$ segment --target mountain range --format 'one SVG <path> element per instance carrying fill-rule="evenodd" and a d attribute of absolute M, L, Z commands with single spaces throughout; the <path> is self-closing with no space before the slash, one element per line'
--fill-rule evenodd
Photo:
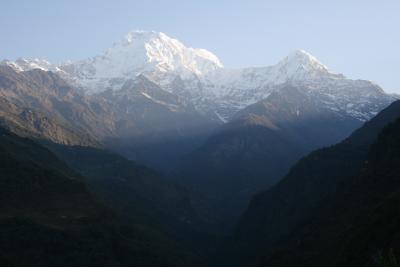
<path fill-rule="evenodd" d="M 358 266 L 371 263 L 368 257 L 389 253 L 397 245 L 394 237 L 386 245 L 372 224 L 363 224 L 369 214 L 374 214 L 373 221 L 385 227 L 384 236 L 396 235 L 396 226 L 385 224 L 382 216 L 391 217 L 396 210 L 396 174 L 385 170 L 396 170 L 399 105 L 396 95 L 386 93 L 379 85 L 367 80 L 354 80 L 333 71 L 304 50 L 294 51 L 273 66 L 226 69 L 216 55 L 204 49 L 191 48 L 163 33 L 151 31 L 132 31 L 105 51 L 93 57 L 73 62 L 54 64 L 42 59 L 3 60 L 0 64 L 0 133 L 2 162 L 0 166 L 3 204 L 0 220 L 0 259 L 11 266 L 27 266 L 36 261 L 45 266 L 65 264 L 103 266 L 236 266 L 324 266 L 326 257 L 337 257 L 329 266 L 341 266 L 352 263 Z M 66 252 L 54 251 L 54 256 L 38 262 L 52 246 L 64 248 Z M 373 250 L 366 247 L 362 237 L 373 232 Z M 342 220 L 357 227 L 350 234 Z M 346 243 L 343 254 L 338 253 L 343 239 Z M 344 208 L 349 202 L 356 213 Z M 380 209 L 378 204 L 389 208 Z"/>
<path fill-rule="evenodd" d="M 223 121 L 229 120 L 238 110 L 268 97 L 271 92 L 277 90 L 276 86 L 289 83 L 306 86 L 308 90 L 333 111 L 344 112 L 356 118 L 364 121 L 376 114 L 379 109 L 379 102 L 384 94 L 379 86 L 369 81 L 347 79 L 344 75 L 335 73 L 331 71 L 314 57 L 305 51 L 301 50 L 294 51 L 275 65 L 266 67 L 235 69 L 226 69 L 215 55 L 206 50 L 189 48 L 177 40 L 169 37 L 163 33 L 151 31 L 132 31 L 100 55 L 80 61 L 60 64 L 52 64 L 42 59 L 19 59 L 13 62 L 5 60 L 1 64 L 10 66 L 19 72 L 34 69 L 51 70 L 89 94 L 95 94 L 109 90 L 117 91 L 122 88 L 128 80 L 133 80 L 142 75 L 158 85 L 164 90 L 180 98 L 183 103 L 188 102 L 194 106 L 197 110 L 203 113 L 216 116 Z M 166 104 L 172 104 L 155 95 L 147 94 L 153 101 Z"/>

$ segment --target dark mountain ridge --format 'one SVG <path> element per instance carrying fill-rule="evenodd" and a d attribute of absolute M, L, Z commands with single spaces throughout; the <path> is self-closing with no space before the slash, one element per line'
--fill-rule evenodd
<path fill-rule="evenodd" d="M 363 167 L 368 157 L 369 146 L 374 142 L 382 128 L 400 117 L 400 102 L 396 101 L 353 133 L 349 138 L 334 146 L 315 151 L 300 160 L 280 182 L 269 190 L 254 196 L 248 208 L 242 217 L 234 238 L 235 242 L 232 249 L 241 251 L 244 261 L 256 260 L 256 255 L 269 255 L 279 241 L 287 238 L 294 229 L 306 221 L 320 204 L 325 199 L 335 192 L 340 184 L 345 182 L 347 178 L 356 175 Z"/>
<path fill-rule="evenodd" d="M 147 266 L 184 266 L 194 264 L 192 256 L 181 251 L 177 245 L 158 230 L 149 226 L 142 222 L 135 224 L 124 224 L 113 211 L 97 200 L 95 196 L 84 185 L 82 177 L 68 167 L 46 148 L 30 140 L 16 136 L 0 127 L 0 201 L 0 261 L 2 266 L 128 266 L 136 265 Z"/>
<path fill-rule="evenodd" d="M 399 172 L 400 160 L 400 120 L 398 119 L 385 127 L 370 148 L 366 161 L 360 171 L 344 180 L 339 184 L 337 190 L 317 207 L 310 220 L 296 228 L 294 232 L 281 245 L 281 250 L 273 254 L 271 258 L 264 262 L 264 266 L 319 266 L 323 265 L 328 266 L 384 266 L 394 264 L 399 260 L 400 244 L 399 240 L 400 234 L 399 214 L 400 188 Z M 327 258 L 333 259 L 327 262 Z"/>

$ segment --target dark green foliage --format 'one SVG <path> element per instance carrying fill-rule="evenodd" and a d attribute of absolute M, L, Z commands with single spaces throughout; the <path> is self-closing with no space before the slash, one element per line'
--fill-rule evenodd
<path fill-rule="evenodd" d="M 51 144 L 49 147 L 71 167 L 82 175 L 87 183 L 96 193 L 104 199 L 125 216 L 136 219 L 143 218 L 162 225 L 167 229 L 175 232 L 181 227 L 203 227 L 204 222 L 207 218 L 200 217 L 196 208 L 198 204 L 193 200 L 196 197 L 188 194 L 191 193 L 184 188 L 173 183 L 160 174 L 154 171 L 107 150 L 85 147 L 79 147 L 63 146 Z"/>
<path fill-rule="evenodd" d="M 309 221 L 295 230 L 288 240 L 284 242 L 282 252 L 277 253 L 266 262 L 265 266 L 290 266 L 351 266 L 396 266 L 396 260 L 400 247 L 400 120 L 384 129 L 370 149 L 367 163 L 358 173 L 342 182 L 336 192 L 319 205 Z M 324 262 L 327 258 L 332 259 L 328 262 Z"/>
<path fill-rule="evenodd" d="M 398 256 L 394 250 L 392 249 L 387 250 L 389 251 L 384 251 L 380 253 L 379 254 L 377 257 L 377 262 L 379 267 L 399 267 L 400 265 L 400 260 Z"/>
<path fill-rule="evenodd" d="M 140 222 L 161 229 L 184 246 L 203 254 L 214 247 L 215 236 L 215 219 L 204 207 L 202 198 L 197 194 L 173 183 L 166 177 L 154 171 L 107 150 L 85 147 L 65 146 L 50 144 L 49 147 L 72 168 L 81 174 L 91 189 L 118 213 L 123 220 L 133 223 Z"/>
<path fill-rule="evenodd" d="M 155 228 L 139 221 L 135 223 L 123 223 L 115 216 L 113 212 L 96 201 L 83 183 L 83 179 L 54 156 L 50 151 L 28 139 L 21 138 L 0 128 L 0 262 L 2 266 L 103 266 L 182 266 L 195 265 L 193 256 L 183 252 L 176 244 Z"/>
<path fill-rule="evenodd" d="M 240 256 L 247 264 L 250 260 L 255 264 L 261 255 L 266 258 L 274 252 L 283 240 L 287 240 L 295 229 L 308 222 L 323 202 L 334 194 L 345 184 L 361 170 L 368 159 L 369 146 L 376 138 L 381 129 L 400 115 L 400 102 L 395 102 L 390 106 L 340 144 L 316 151 L 299 161 L 282 181 L 269 190 L 254 197 L 248 209 L 242 218 L 233 240 L 228 247 L 227 251 L 243 251 Z M 314 257 L 311 255 L 304 255 L 304 257 Z M 332 235 L 336 235 L 335 231 L 331 231 Z M 294 239 L 296 245 L 299 239 Z M 307 224 L 312 228 L 316 226 Z M 328 243 L 330 238 L 325 238 Z M 352 188 L 356 192 L 358 188 Z M 354 205 L 354 209 L 360 208 Z M 352 202 L 348 199 L 346 203 Z"/>

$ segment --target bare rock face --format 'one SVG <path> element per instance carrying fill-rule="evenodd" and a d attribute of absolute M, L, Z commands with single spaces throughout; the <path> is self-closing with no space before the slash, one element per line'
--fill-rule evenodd
<path fill-rule="evenodd" d="M 99 141 L 96 141 L 95 136 L 100 136 L 106 132 L 112 132 L 110 128 L 105 127 L 93 129 L 91 125 L 100 124 L 101 117 L 101 113 L 99 109 L 94 112 L 91 107 L 92 102 L 87 98 L 78 94 L 73 88 L 56 74 L 35 69 L 30 71 L 18 73 L 8 67 L 0 66 L 0 80 L 1 110 L 3 126 L 21 132 L 30 133 L 36 137 L 63 144 L 78 145 L 99 145 Z M 103 120 L 102 125 L 106 124 L 107 120 Z"/>

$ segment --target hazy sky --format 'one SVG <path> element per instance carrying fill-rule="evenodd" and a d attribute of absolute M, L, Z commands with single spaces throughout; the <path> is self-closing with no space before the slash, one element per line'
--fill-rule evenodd
<path fill-rule="evenodd" d="M 297 49 L 307 50 L 332 70 L 342 73 L 351 78 L 362 78 L 374 81 L 390 92 L 400 92 L 400 0 L 318 0 L 279 0 L 274 1 L 230 0 L 172 0 L 168 1 L 154 0 L 131 1 L 37 0 L 0 0 L 0 59 L 14 59 L 18 57 L 40 57 L 55 62 L 80 59 L 96 55 L 131 30 L 137 29 L 162 31 L 170 36 L 178 39 L 188 46 L 208 49 L 216 54 L 226 67 L 261 66 L 274 64 L 291 51 Z"/>

